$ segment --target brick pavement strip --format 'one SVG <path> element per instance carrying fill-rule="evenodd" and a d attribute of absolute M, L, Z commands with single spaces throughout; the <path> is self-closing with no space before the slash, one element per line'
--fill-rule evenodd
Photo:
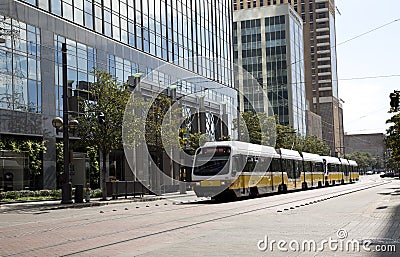
<path fill-rule="evenodd" d="M 37 215 L 29 213 L 0 214 L 1 233 L 0 256 L 59 256 L 74 253 L 84 256 L 131 256 L 135 255 L 154 256 L 259 256 L 265 253 L 257 250 L 257 242 L 266 236 L 275 240 L 303 240 L 312 239 L 319 242 L 330 237 L 335 238 L 337 229 L 347 229 L 349 239 L 373 239 L 389 237 L 395 241 L 399 240 L 399 214 L 400 196 L 390 194 L 400 188 L 400 180 L 384 180 L 391 183 L 322 201 L 298 208 L 289 209 L 299 204 L 320 199 L 332 195 L 339 190 L 351 190 L 363 184 L 380 183 L 380 178 L 375 182 L 367 181 L 356 184 L 267 197 L 220 204 L 206 203 L 173 205 L 171 201 L 161 200 L 154 202 L 135 202 L 79 209 L 60 209 Z M 308 256 L 321 255 L 342 256 L 343 252 L 326 252 L 318 253 L 273 251 L 272 255 L 295 256 L 300 255 Z M 374 256 L 374 253 L 362 252 L 362 256 Z M 288 207 L 288 211 L 277 212 L 278 208 Z M 17 224 L 11 222 L 21 216 Z M 360 256 L 360 252 L 350 254 Z M 389 194 L 379 194 L 387 191 Z M 266 255 L 271 255 L 267 250 Z M 384 206 L 388 208 L 378 208 Z"/>

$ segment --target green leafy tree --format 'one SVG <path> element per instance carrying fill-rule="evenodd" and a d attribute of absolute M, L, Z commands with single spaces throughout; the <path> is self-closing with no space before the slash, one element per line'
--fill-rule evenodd
<path fill-rule="evenodd" d="M 163 94 L 159 94 L 151 105 L 147 114 L 147 117 L 145 122 L 146 128 L 145 138 L 148 145 L 156 148 L 162 150 L 178 145 L 174 144 L 178 142 L 179 136 L 179 126 L 178 121 L 181 115 L 181 108 L 171 108 L 173 103 L 170 97 Z"/>
<path fill-rule="evenodd" d="M 86 112 L 78 118 L 79 123 L 78 134 L 83 144 L 90 147 L 98 147 L 102 155 L 101 181 L 102 197 L 105 201 L 107 195 L 106 182 L 106 158 L 113 149 L 122 149 L 122 126 L 125 108 L 130 96 L 130 92 L 126 84 L 120 84 L 107 72 L 96 69 L 94 70 L 95 82 L 90 85 L 89 92 L 91 101 L 80 99 L 80 103 Z M 105 120 L 104 124 L 100 124 L 98 117 L 99 113 L 105 114 Z"/>
<path fill-rule="evenodd" d="M 241 114 L 242 118 L 240 118 L 240 124 L 239 122 L 240 130 L 240 137 L 241 141 L 246 141 L 255 144 L 274 145 L 276 136 L 275 125 L 276 119 L 263 112 L 257 113 L 252 112 L 248 111 Z M 237 119 L 234 119 L 233 123 L 235 131 L 237 128 Z"/>
<path fill-rule="evenodd" d="M 354 152 L 350 154 L 345 155 L 347 159 L 349 159 L 353 160 L 357 162 L 358 166 L 361 170 L 365 172 L 367 168 L 371 166 L 372 157 L 370 153 L 366 152 Z"/>
<path fill-rule="evenodd" d="M 163 152 L 179 147 L 179 121 L 182 114 L 181 108 L 171 108 L 173 105 L 171 98 L 163 94 L 160 94 L 155 97 L 152 102 L 148 99 L 136 94 L 133 99 L 129 101 L 124 118 L 123 130 L 124 142 L 125 146 L 131 149 L 142 143 L 147 144 L 149 150 L 153 157 L 156 164 L 161 168 L 161 157 Z"/>
<path fill-rule="evenodd" d="M 383 162 L 381 157 L 379 156 L 372 156 L 371 160 L 370 161 L 370 166 L 371 166 L 373 170 L 381 170 L 383 167 Z"/>
<path fill-rule="evenodd" d="M 276 148 L 294 149 L 294 147 L 299 145 L 299 138 L 295 130 L 291 127 L 279 124 L 276 124 L 277 135 L 276 140 Z"/>
<path fill-rule="evenodd" d="M 323 141 L 319 139 L 315 136 L 308 136 L 304 137 L 298 136 L 299 137 L 297 145 L 296 144 L 295 149 L 299 151 L 304 152 L 312 153 L 322 155 L 330 155 L 330 149 L 328 145 Z"/>
<path fill-rule="evenodd" d="M 0 150 L 9 150 L 18 153 L 25 152 L 29 158 L 29 163 L 28 167 L 29 171 L 29 174 L 34 175 L 39 175 L 42 169 L 42 155 L 46 152 L 45 141 L 41 139 L 15 138 L 11 136 L 2 136 L 0 142 Z"/>
<path fill-rule="evenodd" d="M 276 148 L 294 149 L 294 150 L 324 155 L 329 155 L 330 151 L 329 147 L 326 143 L 314 136 L 302 136 L 295 132 L 297 131 L 291 127 L 277 123 L 277 117 L 272 117 L 265 113 L 244 112 L 242 115 L 243 119 L 240 120 L 241 132 L 241 140 L 244 141 L 248 140 L 250 143 L 259 144 L 263 141 L 265 145 L 269 145 L 273 146 L 274 140 L 276 137 L 275 144 Z M 237 129 L 237 121 L 235 118 L 234 123 L 234 128 Z M 245 129 L 245 125 L 247 128 L 247 134 Z"/>
<path fill-rule="evenodd" d="M 180 146 L 182 149 L 186 149 L 186 152 L 189 154 L 194 155 L 197 148 L 199 148 L 201 144 L 201 139 L 203 135 L 202 133 L 190 133 L 188 132 L 188 128 L 181 128 L 179 131 L 179 138 Z"/>
<path fill-rule="evenodd" d="M 386 160 L 386 165 L 387 169 L 392 170 L 398 170 L 399 168 L 399 163 L 394 160 L 390 154 L 389 154 Z"/>
<path fill-rule="evenodd" d="M 390 125 L 387 131 L 388 136 L 385 139 L 386 148 L 390 150 L 389 158 L 388 158 L 390 161 L 389 165 L 395 169 L 400 166 L 400 114 L 398 113 L 397 113 L 388 120 L 385 122 Z"/>
<path fill-rule="evenodd" d="M 86 152 L 90 162 L 90 168 L 89 175 L 90 183 L 90 187 L 94 189 L 97 188 L 99 188 L 100 184 L 99 183 L 100 178 L 99 177 L 99 171 L 98 152 L 97 147 L 89 146 L 87 147 L 86 148 Z"/>
<path fill-rule="evenodd" d="M 60 175 L 64 173 L 64 157 L 63 153 L 64 151 L 63 146 L 64 146 L 63 142 L 57 142 L 56 145 L 56 167 L 57 183 L 59 183 L 59 181 Z"/>

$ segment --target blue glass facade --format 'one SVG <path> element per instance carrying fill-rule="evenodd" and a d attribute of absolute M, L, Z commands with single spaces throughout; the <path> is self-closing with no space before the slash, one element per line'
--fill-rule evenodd
<path fill-rule="evenodd" d="M 42 91 L 40 54 L 41 50 L 40 45 L 40 29 L 20 21 L 0 15 L 0 20 L 4 20 L 1 27 L 4 30 L 12 32 L 13 41 L 7 40 L 4 44 L 0 44 L 0 108 L 4 109 L 21 111 L 35 113 L 41 113 L 41 93 Z"/>
<path fill-rule="evenodd" d="M 157 57 L 165 61 L 172 62 L 207 77 L 224 84 L 229 85 L 231 80 L 231 39 L 230 35 L 231 27 L 231 1 L 221 0 L 216 1 L 204 0 L 84 0 L 21 0 L 57 16 L 61 17 L 76 24 L 115 40 Z M 218 65 L 207 62 L 203 63 L 197 56 L 205 57 L 209 60 L 218 59 Z"/>

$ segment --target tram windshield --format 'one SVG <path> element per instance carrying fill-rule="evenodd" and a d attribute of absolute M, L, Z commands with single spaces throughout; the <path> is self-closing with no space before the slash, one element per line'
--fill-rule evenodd
<path fill-rule="evenodd" d="M 226 174 L 229 172 L 229 162 L 230 156 L 231 150 L 230 152 L 230 147 L 206 147 L 200 149 L 195 158 L 195 162 L 193 174 L 200 176 L 210 176 Z"/>

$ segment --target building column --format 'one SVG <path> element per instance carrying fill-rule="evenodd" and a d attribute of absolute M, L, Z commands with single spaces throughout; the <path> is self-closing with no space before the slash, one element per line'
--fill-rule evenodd
<path fill-rule="evenodd" d="M 42 88 L 42 96 L 43 138 L 45 141 L 46 151 L 43 155 L 43 162 L 42 183 L 43 189 L 56 189 L 57 184 L 56 165 L 56 138 L 55 129 L 52 125 L 53 118 L 56 117 L 55 94 L 56 93 L 54 67 L 55 63 L 54 56 L 54 48 L 41 48 L 41 66 Z M 42 45 L 47 45 L 49 46 L 54 45 L 54 37 L 52 32 L 44 30 L 41 30 L 41 41 Z"/>

